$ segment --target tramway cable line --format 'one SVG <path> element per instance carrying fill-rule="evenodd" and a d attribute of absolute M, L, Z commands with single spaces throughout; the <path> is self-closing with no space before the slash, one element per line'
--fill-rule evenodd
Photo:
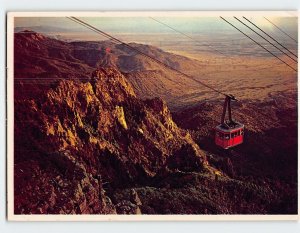
<path fill-rule="evenodd" d="M 128 48 L 145 57 L 168 69 L 181 75 L 192 80 L 197 83 L 217 93 L 221 94 L 225 96 L 225 101 L 223 106 L 223 110 L 221 118 L 221 124 L 216 127 L 215 143 L 222 148 L 227 149 L 243 143 L 244 135 L 244 125 L 240 123 L 233 120 L 231 112 L 231 101 L 236 99 L 232 94 L 228 94 L 213 87 L 203 82 L 198 80 L 194 77 L 174 68 L 167 64 L 143 52 L 127 43 L 126 43 L 99 29 L 75 17 L 66 17 L 69 19 L 97 33 Z M 265 50 L 288 66 L 295 71 L 296 70 L 273 53 L 256 41 L 229 22 L 222 17 L 221 18 L 254 42 Z M 228 112 L 228 121 L 225 120 L 226 112 Z"/>
<path fill-rule="evenodd" d="M 251 37 L 245 33 L 240 29 L 228 21 L 224 18 L 220 16 L 220 18 L 230 25 L 234 28 L 240 32 L 256 44 L 262 48 L 276 58 L 289 67 L 296 72 L 298 71 L 290 65 L 279 57 L 265 47 Z"/>
<path fill-rule="evenodd" d="M 287 36 L 297 44 L 298 44 L 297 40 L 296 40 L 283 30 L 278 26 L 272 22 L 272 21 L 265 17 L 263 18 L 265 19 L 271 24 L 274 26 L 284 34 Z"/>
<path fill-rule="evenodd" d="M 290 53 L 295 57 L 298 58 L 298 56 L 294 53 L 291 51 L 285 46 L 281 43 L 268 33 L 263 30 L 260 28 L 254 23 L 250 21 L 250 20 L 245 17 L 242 17 L 251 24 L 262 32 L 266 35 L 273 40 L 283 48 Z"/>
<path fill-rule="evenodd" d="M 234 18 L 249 29 L 262 38 L 270 44 L 281 52 L 283 53 L 295 62 L 297 63 L 297 60 L 292 57 L 281 49 L 279 48 L 269 40 L 257 32 L 246 24 L 236 17 L 234 17 Z"/>

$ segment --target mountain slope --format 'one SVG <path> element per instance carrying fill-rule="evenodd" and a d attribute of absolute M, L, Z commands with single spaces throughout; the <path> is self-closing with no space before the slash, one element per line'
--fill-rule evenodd
<path fill-rule="evenodd" d="M 46 85 L 56 80 L 65 79 L 89 79 L 94 69 L 98 67 L 114 67 L 121 71 L 128 79 L 133 86 L 137 95 L 142 98 L 163 97 L 168 102 L 181 95 L 183 90 L 188 93 L 196 88 L 194 82 L 171 71 L 131 50 L 125 46 L 107 41 L 94 42 L 90 41 L 76 42 L 67 42 L 54 39 L 35 32 L 26 30 L 21 32 L 15 33 L 15 57 L 14 66 L 21 72 L 15 73 L 15 81 L 21 85 L 29 83 L 28 89 L 34 89 L 36 83 L 43 83 L 41 93 L 46 89 Z M 202 68 L 202 64 L 197 61 L 181 56 L 166 52 L 153 46 L 130 43 L 131 46 L 157 59 L 174 68 L 187 72 L 191 70 L 198 70 Z"/>

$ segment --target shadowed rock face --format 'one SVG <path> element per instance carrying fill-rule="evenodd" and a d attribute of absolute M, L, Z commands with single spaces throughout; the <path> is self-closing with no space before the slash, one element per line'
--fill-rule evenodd
<path fill-rule="evenodd" d="M 89 82 L 62 80 L 54 84 L 38 98 L 33 99 L 24 97 L 15 99 L 15 212 L 20 214 L 67 213 L 116 213 L 115 207 L 105 193 L 102 183 L 108 184 L 110 188 L 126 186 L 133 183 L 141 183 L 165 170 L 180 169 L 196 169 L 201 170 L 206 159 L 204 154 L 185 131 L 181 130 L 173 121 L 166 105 L 161 99 L 155 99 L 142 101 L 136 98 L 134 91 L 130 85 L 119 71 L 113 68 L 101 69 L 93 72 L 92 76 Z M 184 163 L 187 153 L 193 163 Z"/>

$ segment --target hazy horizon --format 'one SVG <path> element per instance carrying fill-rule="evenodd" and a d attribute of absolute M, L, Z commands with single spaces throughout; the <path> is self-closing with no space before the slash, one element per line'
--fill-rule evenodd
<path fill-rule="evenodd" d="M 269 56 L 271 55 L 255 44 L 249 39 L 232 27 L 218 17 L 158 17 L 154 20 L 148 17 L 86 17 L 81 19 L 90 24 L 112 35 L 125 42 L 133 42 L 151 45 L 155 46 L 167 51 L 176 52 L 186 52 L 191 55 L 202 53 L 211 53 L 216 54 L 216 50 L 220 50 L 224 54 L 232 56 L 236 55 L 259 56 Z M 70 41 L 98 41 L 106 40 L 106 38 L 64 17 L 17 17 L 15 20 L 15 31 L 18 32 L 27 29 L 33 30 L 61 40 Z M 289 38 L 281 32 L 263 17 L 246 17 L 251 21 L 284 44 L 291 50 L 297 53 L 297 45 Z M 297 40 L 298 27 L 297 22 L 297 17 L 271 17 L 270 20 Z M 268 48 L 269 48 L 276 54 L 281 54 L 265 41 L 246 27 L 232 17 L 226 17 L 226 19 Z M 193 38 L 193 40 L 169 28 L 169 26 Z M 154 21 L 157 20 L 167 25 Z"/>

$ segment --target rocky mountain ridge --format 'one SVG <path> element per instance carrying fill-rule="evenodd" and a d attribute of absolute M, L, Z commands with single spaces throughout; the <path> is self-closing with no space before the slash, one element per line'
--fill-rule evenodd
<path fill-rule="evenodd" d="M 15 99 L 15 209 L 16 213 L 107 213 L 114 213 L 115 209 L 105 194 L 101 185 L 103 180 L 109 183 L 110 188 L 126 186 L 136 183 L 141 183 L 160 174 L 176 169 L 185 171 L 194 170 L 203 170 L 204 166 L 208 166 L 205 155 L 196 143 L 191 139 L 190 135 L 175 124 L 165 103 L 159 99 L 151 99 L 143 101 L 137 99 L 131 86 L 125 78 L 118 70 L 110 68 L 96 70 L 93 74 L 90 81 L 84 83 L 71 80 L 62 80 L 55 84 L 42 96 L 38 99 Z M 26 192 L 28 187 L 39 189 L 31 193 Z M 46 190 L 47 196 L 38 190 Z"/>

